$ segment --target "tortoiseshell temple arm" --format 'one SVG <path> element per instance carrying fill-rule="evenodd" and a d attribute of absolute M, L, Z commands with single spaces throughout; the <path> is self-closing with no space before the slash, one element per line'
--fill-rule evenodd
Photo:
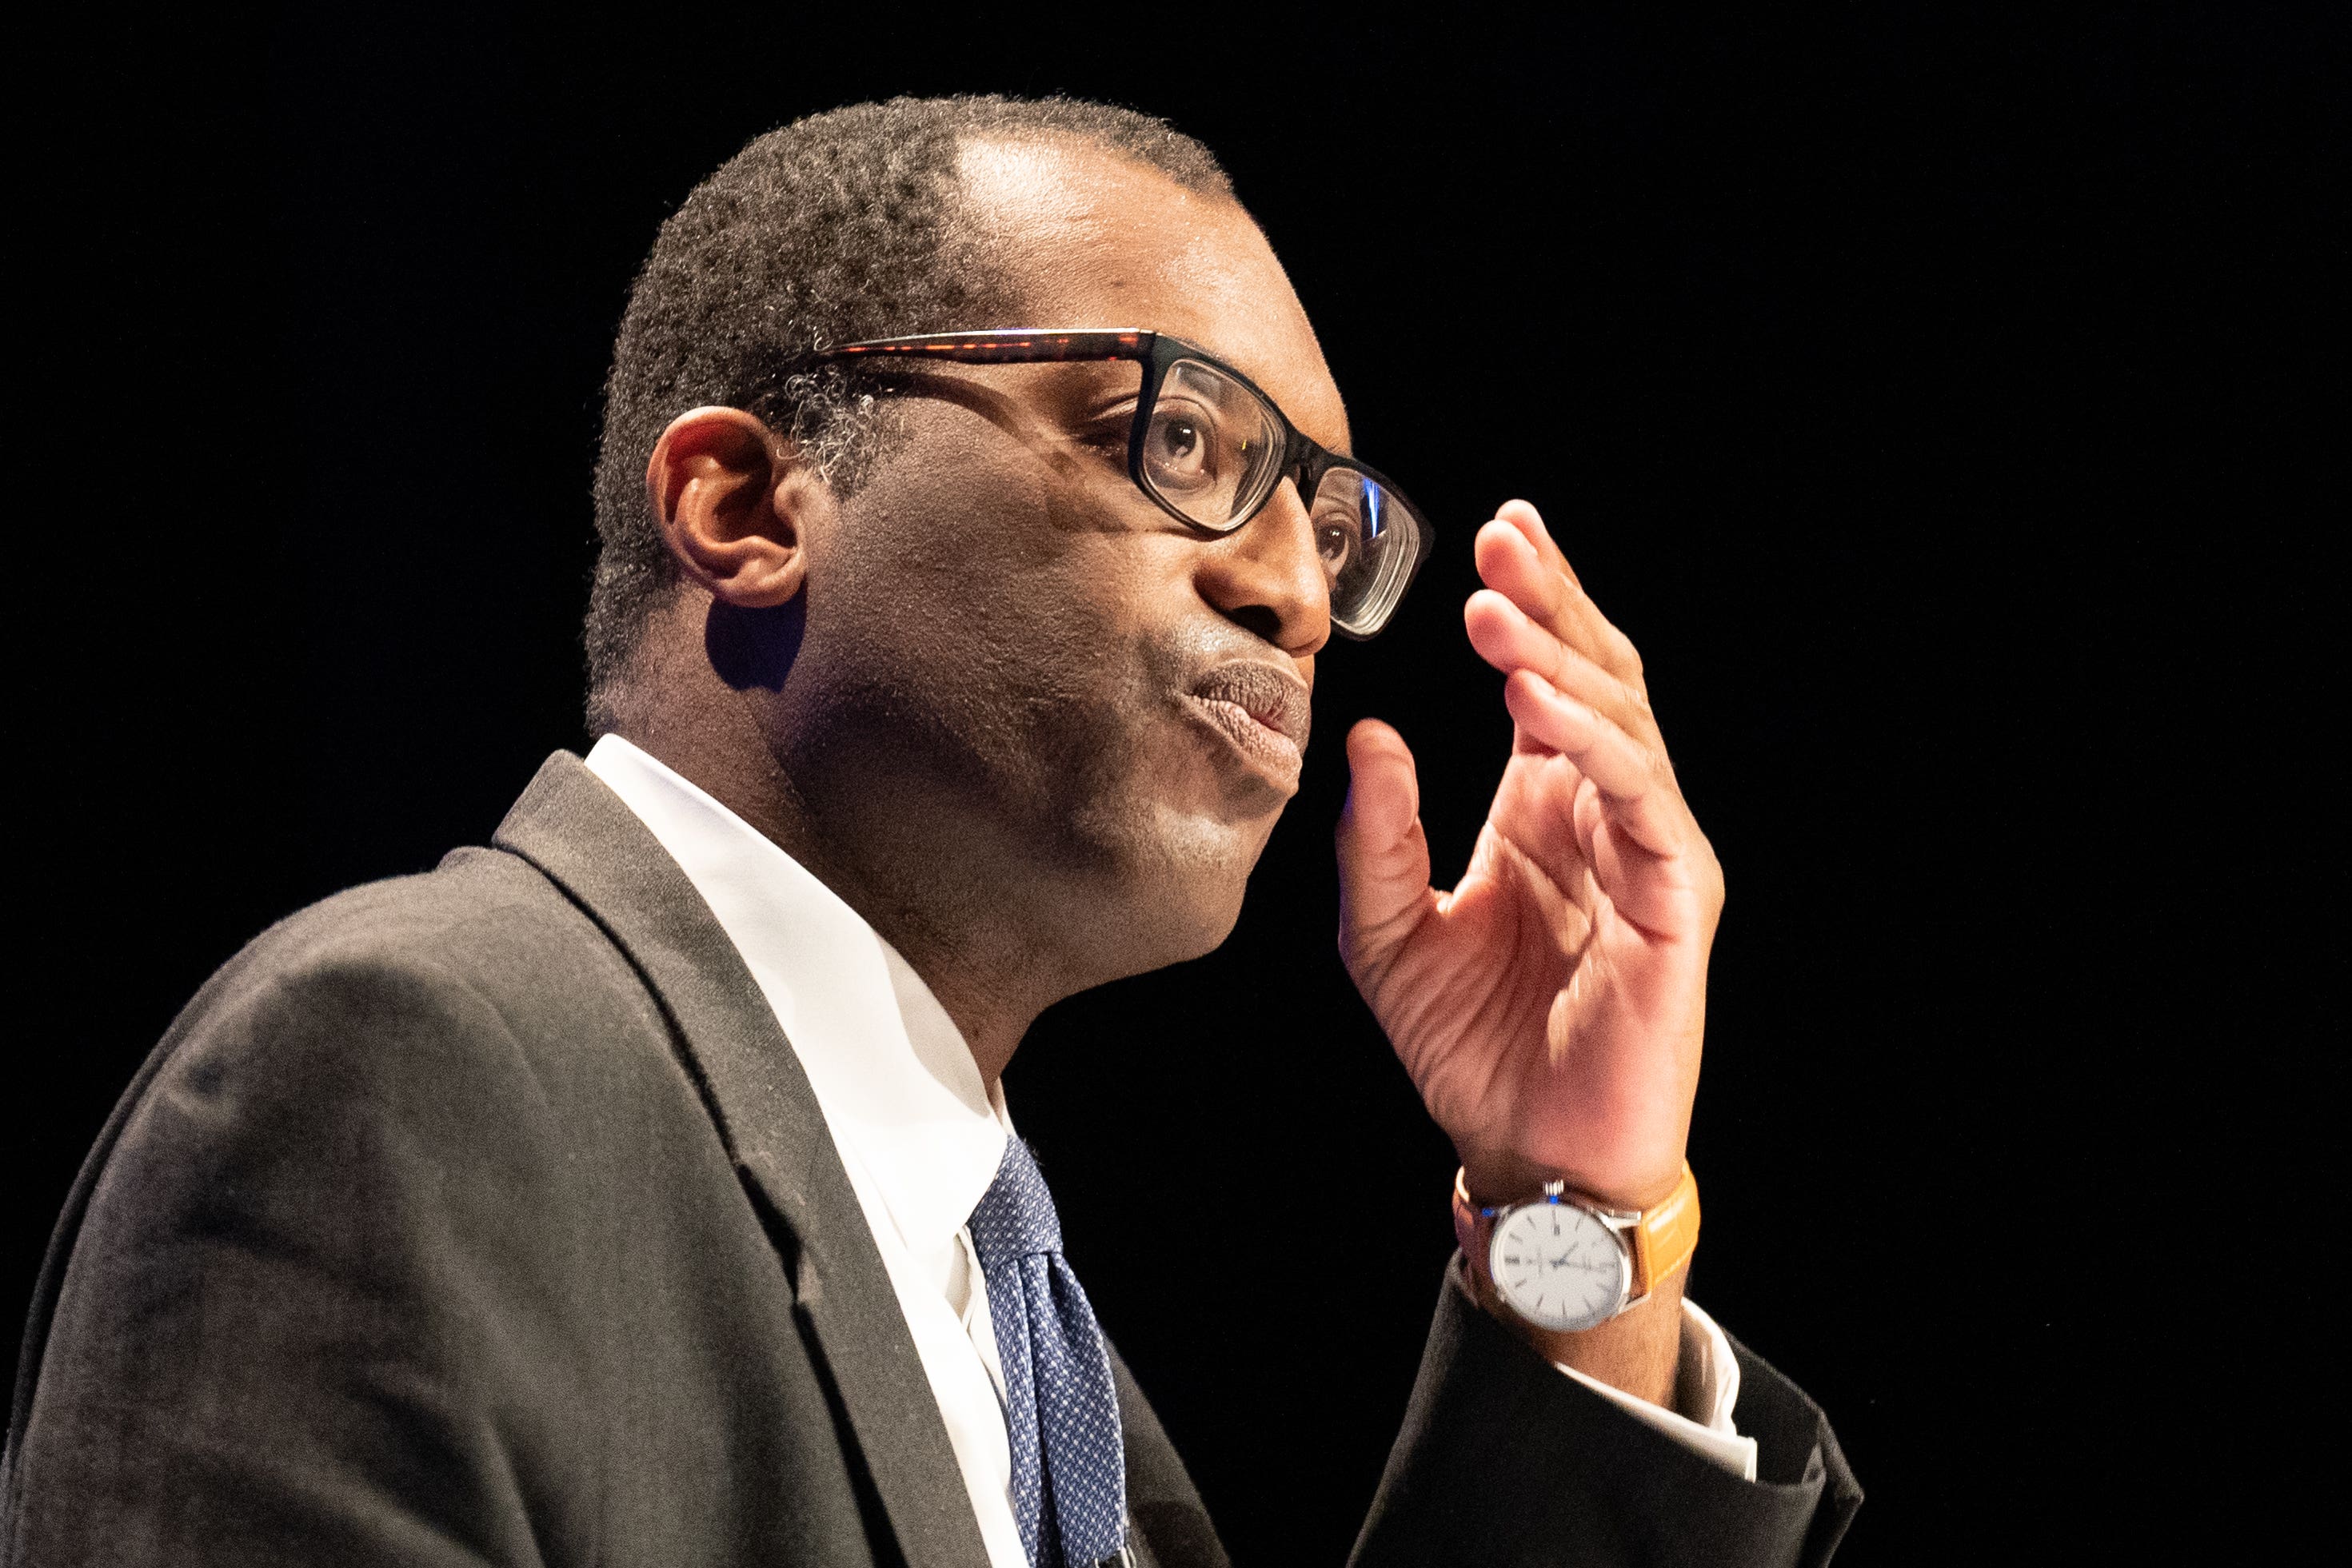
<path fill-rule="evenodd" d="M 1158 333 L 1132 328 L 1047 332 L 1020 329 L 947 333 L 863 341 L 818 350 L 807 357 L 812 360 L 880 358 L 912 359 L 927 358 L 975 363 L 1058 362 L 1121 359 L 1150 360 Z"/>

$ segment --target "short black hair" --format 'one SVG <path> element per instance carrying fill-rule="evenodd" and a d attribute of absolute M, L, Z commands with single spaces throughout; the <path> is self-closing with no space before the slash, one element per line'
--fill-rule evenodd
<path fill-rule="evenodd" d="M 840 494 L 852 492 L 884 439 L 876 402 L 838 371 L 780 374 L 782 362 L 808 350 L 866 338 L 1018 323 L 990 319 L 1020 307 L 992 257 L 956 225 L 959 152 L 969 140 L 1078 140 L 1137 161 L 1196 193 L 1231 198 L 1231 182 L 1208 149 L 1158 119 L 1130 110 L 1074 99 L 967 96 L 857 104 L 803 119 L 757 138 L 700 183 L 665 224 L 630 292 L 609 373 L 593 501 L 601 547 L 584 629 L 591 732 L 614 727 L 614 700 L 651 612 L 678 576 L 645 497 L 644 472 L 661 433 L 677 413 L 703 404 L 744 408 L 796 443 Z"/>

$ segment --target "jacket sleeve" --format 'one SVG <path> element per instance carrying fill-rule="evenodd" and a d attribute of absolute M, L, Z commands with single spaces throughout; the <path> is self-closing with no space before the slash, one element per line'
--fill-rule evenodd
<path fill-rule="evenodd" d="M 71 1564 L 516 1564 L 538 1563 L 592 1454 L 574 1451 L 581 1404 L 545 1263 L 562 1251 L 562 1155 L 537 1113 L 544 1098 L 493 1006 L 426 964 L 378 957 L 321 961 L 200 998 L 166 1041 L 85 1176 L 88 1204 L 52 1254 L 47 1333 L 13 1447 L 0 1556 L 28 1568 Z"/>
<path fill-rule="evenodd" d="M 1351 1560 L 1357 1568 L 1456 1563 L 1555 1568 L 1625 1564 L 1817 1565 L 1827 1561 L 1863 1498 L 1822 1413 L 1794 1384 L 1735 1343 L 1742 1377 L 1738 1415 L 1740 1429 L 1759 1440 L 1759 1480 L 1735 1477 L 1548 1365 L 1537 1354 L 1467 1301 L 1449 1280 L 1443 1291 L 1406 1417 Z"/>

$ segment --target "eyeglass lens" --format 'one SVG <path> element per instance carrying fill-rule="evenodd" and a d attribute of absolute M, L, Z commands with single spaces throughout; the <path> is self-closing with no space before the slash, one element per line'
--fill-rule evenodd
<path fill-rule="evenodd" d="M 1162 501 L 1203 528 L 1224 532 L 1251 517 L 1279 481 L 1286 440 L 1280 423 L 1256 394 L 1213 366 L 1181 359 L 1165 374 L 1146 428 L 1140 466 L 1145 481 Z M 1369 631 L 1384 618 L 1412 563 L 1411 527 L 1403 517 L 1392 517 L 1398 503 L 1381 485 L 1356 470 L 1335 466 L 1325 473 L 1307 505 L 1337 621 L 1355 631 Z"/>
<path fill-rule="evenodd" d="M 1148 425 L 1141 465 L 1146 477 L 1161 498 L 1202 527 L 1223 532 L 1242 521 L 1279 479 L 1274 471 L 1283 454 L 1283 433 L 1261 402 L 1243 385 L 1210 366 L 1188 359 L 1172 364 L 1163 379 Z"/>
<path fill-rule="evenodd" d="M 1329 586 L 1332 615 L 1353 631 L 1369 631 L 1385 618 L 1402 589 L 1412 563 L 1412 531 L 1389 490 L 1357 470 L 1334 467 L 1324 473 L 1310 508 L 1318 548 Z"/>

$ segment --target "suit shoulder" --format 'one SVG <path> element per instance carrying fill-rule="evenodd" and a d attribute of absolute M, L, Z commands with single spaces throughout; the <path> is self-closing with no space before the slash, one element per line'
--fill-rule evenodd
<path fill-rule="evenodd" d="M 281 974 L 320 965 L 367 960 L 467 967 L 477 955 L 528 944 L 552 958 L 569 950 L 581 956 L 609 945 L 584 914 L 541 873 L 517 855 L 493 849 L 466 848 L 453 852 L 433 871 L 367 883 L 333 894 L 287 917 L 255 938 L 221 973 L 260 971 Z"/>
<path fill-rule="evenodd" d="M 529 862 L 499 850 L 471 849 L 455 852 L 432 872 L 354 887 L 300 911 L 261 934 L 211 978 L 172 1025 L 143 1075 L 157 1089 L 240 1082 L 268 1095 L 318 1103 L 404 1081 L 430 1094 L 461 1095 L 488 1077 L 544 1082 L 552 1076 L 604 1078 L 595 1066 L 667 1070 L 667 1029 L 657 1004 L 629 961 L 585 913 Z"/>
<path fill-rule="evenodd" d="M 432 872 L 378 882 L 337 894 L 283 920 L 256 938 L 209 981 L 181 1018 L 184 1025 L 258 991 L 291 988 L 333 990 L 337 980 L 370 976 L 425 989 L 462 988 L 514 1027 L 543 1013 L 572 1014 L 583 1008 L 651 1012 L 642 978 L 596 923 L 541 872 L 519 856 L 490 848 L 456 851 Z"/>

